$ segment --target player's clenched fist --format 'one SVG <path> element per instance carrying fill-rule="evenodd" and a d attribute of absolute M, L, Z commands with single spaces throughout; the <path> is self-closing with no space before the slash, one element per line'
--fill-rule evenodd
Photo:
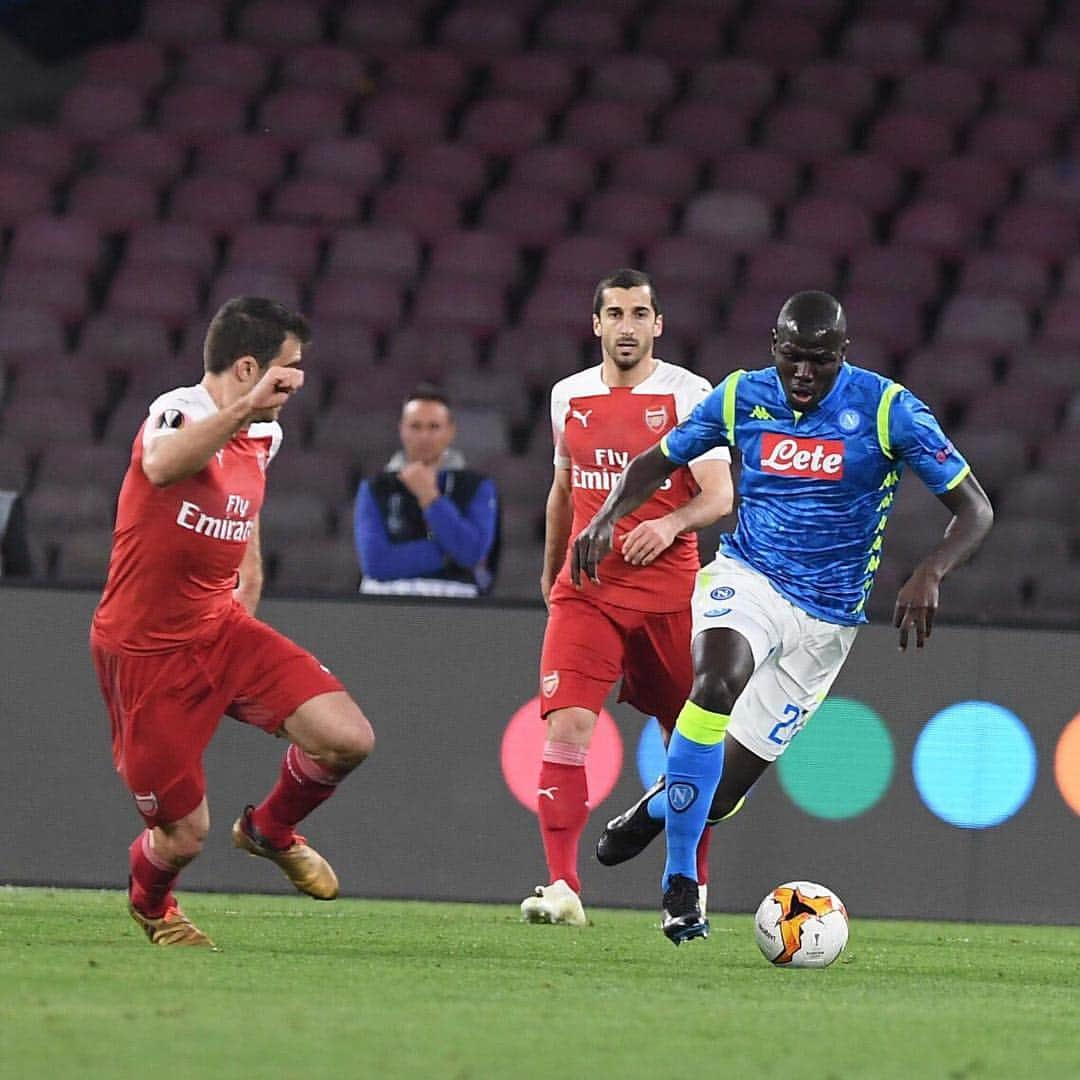
<path fill-rule="evenodd" d="M 301 388 L 304 380 L 304 373 L 302 369 L 290 366 L 271 366 L 248 394 L 248 403 L 254 419 L 262 418 L 260 414 L 280 409 L 288 399 L 289 395 Z"/>

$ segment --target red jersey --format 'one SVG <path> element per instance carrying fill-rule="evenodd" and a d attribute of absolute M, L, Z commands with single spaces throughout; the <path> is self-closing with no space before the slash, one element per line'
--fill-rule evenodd
<path fill-rule="evenodd" d="M 123 652 L 146 653 L 171 651 L 209 634 L 232 606 L 238 571 L 264 498 L 266 468 L 281 443 L 281 429 L 276 422 L 258 423 L 234 436 L 198 474 L 164 487 L 155 487 L 141 468 L 144 448 L 152 439 L 170 436 L 180 427 L 213 414 L 218 408 L 203 385 L 172 390 L 154 401 L 133 445 L 131 460 L 120 491 L 107 582 L 92 622 L 93 631 L 107 646 Z"/>
<path fill-rule="evenodd" d="M 654 372 L 635 387 L 609 387 L 603 382 L 601 364 L 556 382 L 550 397 L 556 468 L 569 468 L 574 512 L 570 543 L 594 516 L 632 458 L 656 444 L 664 434 L 681 422 L 712 389 L 707 380 L 683 368 L 658 360 Z M 644 612 L 674 612 L 688 605 L 700 564 L 695 533 L 682 533 L 650 566 L 636 566 L 626 563 L 621 556 L 621 538 L 640 522 L 661 517 L 687 502 L 698 490 L 688 467 L 678 468 L 652 497 L 616 525 L 613 550 L 599 565 L 600 587 L 585 582 L 585 588 L 607 603 Z M 716 448 L 696 460 L 731 460 L 727 448 Z M 569 583 L 569 558 L 559 577 Z"/>

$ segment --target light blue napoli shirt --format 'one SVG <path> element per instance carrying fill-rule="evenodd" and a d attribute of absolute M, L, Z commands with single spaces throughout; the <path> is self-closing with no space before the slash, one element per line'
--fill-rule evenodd
<path fill-rule="evenodd" d="M 904 465 L 908 464 L 935 495 L 957 487 L 971 469 L 947 438 L 928 407 L 901 385 L 881 375 L 844 362 L 831 389 L 815 410 L 804 414 L 791 410 L 776 368 L 731 372 L 659 445 L 670 461 L 682 465 L 716 446 L 736 446 L 742 455 L 737 528 L 721 538 L 720 550 L 763 573 L 783 596 L 815 617 L 843 626 L 866 622 L 865 607 L 881 558 L 883 536 Z"/>

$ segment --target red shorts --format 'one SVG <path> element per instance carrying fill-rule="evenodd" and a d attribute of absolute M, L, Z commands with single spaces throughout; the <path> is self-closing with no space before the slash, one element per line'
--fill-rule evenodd
<path fill-rule="evenodd" d="M 91 653 L 111 721 L 113 763 L 135 800 L 137 808 L 150 826 L 172 823 L 194 810 L 206 795 L 202 756 L 223 714 L 276 734 L 285 720 L 310 698 L 345 687 L 309 653 L 235 605 L 214 636 L 167 653 L 135 655 L 114 651 L 91 633 Z"/>
<path fill-rule="evenodd" d="M 653 715 L 669 732 L 692 688 L 691 607 L 672 613 L 640 612 L 605 604 L 557 582 L 551 593 L 549 614 L 541 656 L 541 709 L 543 716 L 560 708 L 583 707 L 598 714 L 616 679 L 623 676 L 619 697 L 647 715 Z"/>

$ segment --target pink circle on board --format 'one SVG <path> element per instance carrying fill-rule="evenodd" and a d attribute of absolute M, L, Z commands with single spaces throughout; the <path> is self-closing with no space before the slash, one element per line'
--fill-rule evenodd
<path fill-rule="evenodd" d="M 537 813 L 537 786 L 547 728 L 540 715 L 540 699 L 537 695 L 511 715 L 503 735 L 500 754 L 502 773 L 509 790 L 520 803 L 533 813 Z M 606 710 L 600 711 L 586 762 L 590 809 L 596 809 L 611 793 L 621 772 L 623 753 L 622 739 L 614 720 Z"/>

